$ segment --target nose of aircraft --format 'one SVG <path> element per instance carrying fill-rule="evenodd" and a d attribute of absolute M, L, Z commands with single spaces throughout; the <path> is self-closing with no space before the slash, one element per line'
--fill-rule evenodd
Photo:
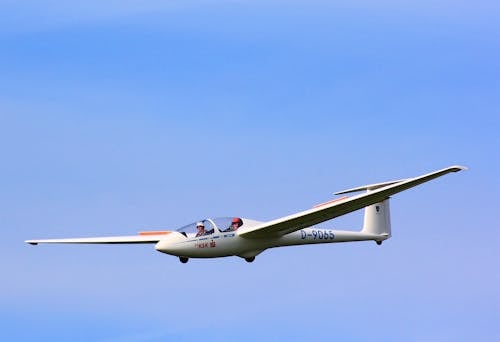
<path fill-rule="evenodd" d="M 183 247 L 183 243 L 188 239 L 184 235 L 178 232 L 173 232 L 169 234 L 162 239 L 155 245 L 155 249 L 160 252 L 172 255 L 176 255 Z"/>

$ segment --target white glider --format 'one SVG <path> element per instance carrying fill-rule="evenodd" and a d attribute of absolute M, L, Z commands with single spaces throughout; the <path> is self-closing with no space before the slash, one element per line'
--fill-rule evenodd
<path fill-rule="evenodd" d="M 335 195 L 363 191 L 367 192 L 351 197 L 343 197 L 315 206 L 311 209 L 266 222 L 261 222 L 243 218 L 228 218 L 206 219 L 183 227 L 174 231 L 160 231 L 140 232 L 139 235 L 127 236 L 57 239 L 29 240 L 25 242 L 34 245 L 41 243 L 98 244 L 109 244 L 154 243 L 157 251 L 178 257 L 183 264 L 191 258 L 210 258 L 230 256 L 240 256 L 250 263 L 259 254 L 268 248 L 319 243 L 332 243 L 373 240 L 379 245 L 391 236 L 389 201 L 390 196 L 449 173 L 468 169 L 462 166 L 451 166 L 419 177 L 367 185 L 339 192 Z M 363 227 L 361 231 L 344 231 L 319 228 L 315 225 L 363 208 L 365 208 Z"/>

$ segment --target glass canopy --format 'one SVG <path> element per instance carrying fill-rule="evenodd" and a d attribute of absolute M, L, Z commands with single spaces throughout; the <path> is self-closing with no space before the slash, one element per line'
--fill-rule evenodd
<path fill-rule="evenodd" d="M 210 219 L 209 218 L 200 220 L 189 224 L 182 227 L 176 230 L 181 233 L 188 237 L 193 237 L 205 235 L 210 235 L 215 233 L 224 232 L 235 230 L 243 224 L 243 220 L 237 217 L 220 217 L 216 218 Z M 239 220 L 239 224 L 233 227 L 233 222 Z"/>

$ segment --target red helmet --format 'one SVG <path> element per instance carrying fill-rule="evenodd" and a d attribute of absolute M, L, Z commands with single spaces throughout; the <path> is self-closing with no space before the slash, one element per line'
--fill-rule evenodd
<path fill-rule="evenodd" d="M 239 228 L 243 223 L 241 218 L 236 217 L 232 219 L 232 223 L 237 223 Z"/>

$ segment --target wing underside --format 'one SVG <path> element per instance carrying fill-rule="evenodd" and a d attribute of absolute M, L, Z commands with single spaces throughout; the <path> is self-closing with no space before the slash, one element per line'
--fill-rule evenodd
<path fill-rule="evenodd" d="M 339 200 L 322 206 L 270 221 L 260 225 L 239 230 L 238 234 L 243 237 L 254 238 L 261 238 L 281 236 L 352 212 L 373 204 L 384 200 L 395 194 L 426 182 L 452 172 L 458 172 L 467 168 L 460 166 L 450 166 L 450 167 L 417 177 L 394 182 L 389 182 L 377 184 L 377 186 L 387 184 L 387 186 L 367 188 L 368 192 L 363 194 Z M 359 190 L 357 188 L 348 191 Z"/>

